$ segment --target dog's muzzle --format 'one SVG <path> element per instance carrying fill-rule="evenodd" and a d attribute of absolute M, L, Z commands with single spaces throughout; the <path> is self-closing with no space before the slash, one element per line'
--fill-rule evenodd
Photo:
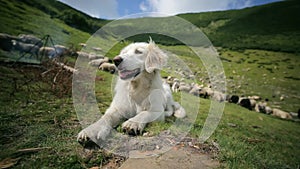
<path fill-rule="evenodd" d="M 119 56 L 116 56 L 113 60 L 114 63 L 118 69 L 118 72 L 119 76 L 122 80 L 126 80 L 132 78 L 133 78 L 139 75 L 141 70 L 139 69 L 141 68 L 139 68 L 132 70 L 128 70 L 125 68 L 121 66 L 120 65 L 123 60 L 124 59 Z"/>

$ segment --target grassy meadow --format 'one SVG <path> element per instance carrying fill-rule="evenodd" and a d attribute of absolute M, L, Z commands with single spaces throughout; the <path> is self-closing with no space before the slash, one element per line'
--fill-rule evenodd
<path fill-rule="evenodd" d="M 0 99 L 0 165 L 3 168 L 89 168 L 97 166 L 101 167 L 109 165 L 119 166 L 125 158 L 100 150 L 85 150 L 76 140 L 77 133 L 81 130 L 81 125 L 74 108 L 72 97 L 72 75 L 52 67 L 54 71 L 46 72 L 49 65 L 35 66 L 24 64 L 14 64 L 7 62 L 19 57 L 18 52 L 8 52 L 0 50 Z M 247 9 L 229 11 L 179 15 L 202 29 L 216 47 L 223 65 L 226 77 L 227 94 L 248 95 L 256 95 L 269 99 L 269 105 L 290 112 L 297 112 L 300 107 L 300 78 L 299 29 L 299 2 L 291 0 Z M 226 103 L 222 118 L 217 128 L 213 134 L 205 143 L 210 144 L 217 144 L 219 148 L 217 159 L 220 163 L 220 168 L 299 168 L 300 154 L 300 125 L 299 120 L 283 120 L 272 116 L 254 112 L 234 104 Z M 81 50 L 77 43 L 86 42 L 95 31 L 110 21 L 92 18 L 54 0 L 13 1 L 3 0 L 0 7 L 1 32 L 16 35 L 23 33 L 33 34 L 41 38 L 46 35 L 51 35 L 55 44 L 60 44 L 70 47 L 75 50 Z M 208 82 L 207 71 L 202 62 L 188 47 L 157 34 L 153 39 L 161 48 L 177 55 L 195 74 L 197 83 Z M 100 112 L 104 113 L 112 99 L 111 87 L 113 75 L 106 72 L 97 71 L 95 82 L 95 93 Z M 188 135 L 195 138 L 199 137 L 210 108 L 211 100 L 200 98 L 199 113 Z M 105 56 L 112 58 L 125 46 L 133 41 L 143 39 L 148 40 L 148 34 L 136 37 L 132 37 L 114 46 Z M 172 123 L 172 119 L 167 119 L 165 123 L 154 123 L 145 128 L 147 132 L 156 134 L 167 129 Z M 77 57 L 71 56 L 66 56 L 63 61 L 73 67 Z M 96 42 L 100 47 L 105 45 L 105 38 Z M 182 96 L 177 92 L 174 96 L 179 101 Z M 80 27 L 80 23 L 85 23 L 87 28 Z M 274 17 L 279 19 L 269 23 Z M 169 75 L 163 70 L 163 76 Z M 284 96 L 284 100 L 280 100 L 280 96 Z M 280 12 L 286 14 L 278 16 Z M 53 82 L 54 77 L 58 83 Z"/>

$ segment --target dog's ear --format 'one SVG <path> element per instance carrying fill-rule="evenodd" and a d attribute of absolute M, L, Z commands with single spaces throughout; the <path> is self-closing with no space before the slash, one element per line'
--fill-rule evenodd
<path fill-rule="evenodd" d="M 167 62 L 167 56 L 162 50 L 158 48 L 152 40 L 151 37 L 149 42 L 148 49 L 148 54 L 146 58 L 145 64 L 145 68 L 148 73 L 152 73 L 155 69 L 157 69 L 161 70 L 163 67 Z"/>

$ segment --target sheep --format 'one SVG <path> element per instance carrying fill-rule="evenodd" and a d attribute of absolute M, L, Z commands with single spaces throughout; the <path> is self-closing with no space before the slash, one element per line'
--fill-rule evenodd
<path fill-rule="evenodd" d="M 113 74 L 117 69 L 118 68 L 114 65 L 116 64 L 108 63 L 104 62 L 106 63 L 102 63 L 99 67 L 99 69 L 103 71 L 107 71 Z"/>
<path fill-rule="evenodd" d="M 102 59 L 105 57 L 102 55 L 97 55 L 94 53 L 90 53 L 88 57 L 90 59 L 88 60 Z"/>
<path fill-rule="evenodd" d="M 39 47 L 32 44 L 28 44 L 16 41 L 17 40 L 11 40 L 13 46 L 12 49 L 13 49 L 20 52 L 21 53 L 28 53 L 32 55 L 36 55 L 34 56 L 38 57 Z"/>
<path fill-rule="evenodd" d="M 171 88 L 173 92 L 177 92 L 176 93 L 178 92 L 178 87 L 179 89 L 180 84 L 179 80 L 176 78 L 175 78 Z"/>
<path fill-rule="evenodd" d="M 173 77 L 169 76 L 166 78 L 166 83 L 168 83 L 171 87 L 173 84 L 175 79 Z"/>
<path fill-rule="evenodd" d="M 289 113 L 279 109 L 274 108 L 272 112 L 272 115 L 283 119 L 292 119 L 292 117 Z"/>
<path fill-rule="evenodd" d="M 192 89 L 188 92 L 191 94 L 196 95 L 194 96 L 199 96 L 200 94 L 201 88 L 198 84 L 194 83 L 193 85 L 192 83 Z"/>
<path fill-rule="evenodd" d="M 66 47 L 62 45 L 54 45 L 55 51 L 56 49 L 56 55 L 57 53 L 56 57 L 60 57 L 64 55 L 66 55 L 70 53 L 70 50 Z"/>
<path fill-rule="evenodd" d="M 55 48 L 51 47 L 41 47 L 39 50 L 39 54 L 41 57 L 46 56 L 51 59 L 52 58 L 56 57 L 56 53 Z"/>
<path fill-rule="evenodd" d="M 43 46 L 42 40 L 41 39 L 36 37 L 37 36 L 31 35 L 21 34 L 18 36 L 20 41 L 24 43 L 31 44 L 33 44 L 39 47 L 39 48 Z"/>
<path fill-rule="evenodd" d="M 200 92 L 200 96 L 204 98 L 208 98 L 213 95 L 214 92 L 213 91 L 210 87 L 206 87 L 202 88 Z"/>
<path fill-rule="evenodd" d="M 266 114 L 270 115 L 268 114 L 272 114 L 272 108 L 268 106 L 267 107 L 267 102 L 259 102 L 255 105 L 254 110 L 257 112 Z"/>
<path fill-rule="evenodd" d="M 273 111 L 271 107 L 267 106 L 266 105 L 265 111 L 267 112 L 265 113 L 269 115 L 272 114 Z"/>
<path fill-rule="evenodd" d="M 252 99 L 248 99 L 250 100 L 251 110 L 253 110 L 256 106 L 256 100 Z"/>
<path fill-rule="evenodd" d="M 267 106 L 266 106 L 265 110 L 266 114 L 270 115 L 271 113 L 272 115 L 272 111 L 273 111 L 271 107 Z"/>
<path fill-rule="evenodd" d="M 77 57 L 89 58 L 89 53 L 84 52 L 80 51 L 78 51 L 75 53 L 79 56 Z"/>
<path fill-rule="evenodd" d="M 102 59 L 96 59 L 89 62 L 89 65 L 93 66 L 98 67 L 102 64 L 110 61 L 111 60 L 107 57 L 106 57 Z"/>
<path fill-rule="evenodd" d="M 250 99 L 243 97 L 241 99 L 240 97 L 238 104 L 241 106 L 250 110 L 252 110 L 252 107 Z"/>
<path fill-rule="evenodd" d="M 258 102 L 255 107 L 255 111 L 261 113 L 266 113 L 266 109 L 267 103 L 265 102 Z"/>
<path fill-rule="evenodd" d="M 183 82 L 182 82 L 179 84 L 178 91 L 181 91 L 189 93 L 190 89 L 191 91 L 191 86 L 190 85 Z"/>
<path fill-rule="evenodd" d="M 239 96 L 235 95 L 233 95 L 229 97 L 228 101 L 229 103 L 233 103 L 237 104 L 239 100 Z"/>
<path fill-rule="evenodd" d="M 211 96 L 213 100 L 220 102 L 222 102 L 226 100 L 226 95 L 223 93 L 218 91 L 214 91 Z"/>
<path fill-rule="evenodd" d="M 259 96 L 253 95 L 255 96 L 248 96 L 249 99 L 257 100 L 255 101 L 261 100 L 261 97 Z"/>

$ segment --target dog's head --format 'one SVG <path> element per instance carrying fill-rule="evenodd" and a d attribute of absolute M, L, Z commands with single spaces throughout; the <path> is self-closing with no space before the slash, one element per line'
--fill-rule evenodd
<path fill-rule="evenodd" d="M 156 70 L 161 70 L 164 65 L 165 65 L 167 61 L 167 57 L 165 53 L 155 45 L 155 43 L 150 39 L 149 43 L 137 42 L 139 43 L 133 43 L 127 46 L 123 49 L 121 50 L 120 54 L 113 59 L 114 62 L 118 69 L 118 72 L 121 79 L 125 80 L 137 77 L 141 72 L 145 71 L 149 73 L 151 73 L 155 71 Z"/>

